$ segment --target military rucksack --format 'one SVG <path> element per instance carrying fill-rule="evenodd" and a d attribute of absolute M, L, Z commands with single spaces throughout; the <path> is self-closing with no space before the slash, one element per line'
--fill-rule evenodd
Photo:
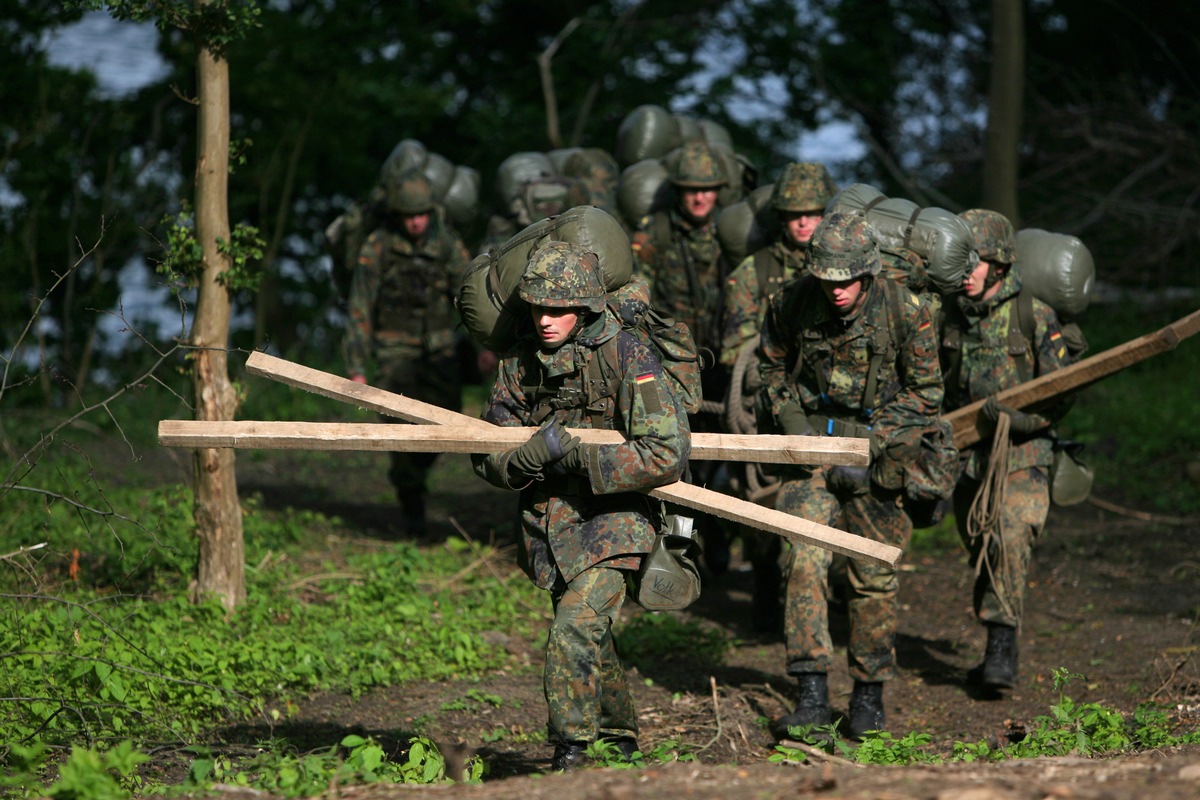
<path fill-rule="evenodd" d="M 519 225 L 526 225 L 562 213 L 571 207 L 570 198 L 571 189 L 575 182 L 572 178 L 554 175 L 544 175 L 521 182 L 516 190 L 516 194 L 510 201 L 509 213 Z"/>

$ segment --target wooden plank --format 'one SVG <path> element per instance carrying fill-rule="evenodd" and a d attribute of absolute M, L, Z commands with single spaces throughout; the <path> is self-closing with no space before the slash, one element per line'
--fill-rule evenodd
<path fill-rule="evenodd" d="M 997 401 L 1014 408 L 1022 409 L 1083 388 L 1152 356 L 1175 348 L 1179 342 L 1200 332 L 1200 309 L 1171 324 L 1056 371 L 997 393 Z M 987 398 L 942 415 L 952 425 L 955 445 L 962 450 L 980 441 L 983 435 L 979 428 L 979 412 Z"/>
<path fill-rule="evenodd" d="M 359 407 L 414 423 L 464 426 L 487 430 L 494 428 L 490 423 L 365 384 L 357 383 L 351 380 L 256 351 L 247 359 L 246 366 L 248 372 L 323 396 L 351 403 Z"/>
<path fill-rule="evenodd" d="M 900 549 L 723 494 L 680 482 L 647 490 L 652 496 L 690 508 L 701 510 L 852 557 L 894 566 L 902 554 Z M 302 389 L 333 398 L 357 403 L 362 407 L 403 418 L 420 415 L 429 418 L 408 421 L 463 426 L 486 426 L 490 431 L 497 428 L 484 421 L 405 398 L 398 404 L 398 395 L 256 352 L 248 360 L 247 367 L 252 373 L 275 379 Z"/>
<path fill-rule="evenodd" d="M 247 372 L 334 399 L 352 403 L 359 407 L 415 423 L 449 425 L 492 432 L 497 428 L 488 422 L 341 377 L 256 351 L 246 361 Z M 773 463 L 864 465 L 870 463 L 867 440 L 844 437 L 792 437 L 734 434 L 692 433 L 692 458 L 698 460 L 743 460 Z M 743 451 L 753 452 L 750 456 L 739 455 Z M 778 452 L 767 454 L 763 452 L 775 448 Z"/>
<path fill-rule="evenodd" d="M 397 425 L 381 423 L 333 423 L 327 422 L 161 420 L 159 427 L 159 443 L 164 446 L 190 448 L 287 449 L 462 453 L 494 452 L 525 443 L 537 428 L 499 427 L 488 424 L 484 429 L 454 425 Z M 869 463 L 867 440 L 801 436 L 692 434 L 692 459 L 794 464 Z M 619 431 L 572 429 L 587 444 L 616 444 L 625 440 Z"/>
<path fill-rule="evenodd" d="M 647 491 L 651 496 L 686 507 L 702 511 L 779 535 L 794 541 L 819 547 L 848 556 L 894 567 L 903 552 L 898 548 L 814 522 L 803 518 L 686 483 L 678 482 Z"/>

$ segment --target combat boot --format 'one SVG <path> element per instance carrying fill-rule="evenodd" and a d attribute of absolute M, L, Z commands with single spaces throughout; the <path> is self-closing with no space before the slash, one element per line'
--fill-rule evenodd
<path fill-rule="evenodd" d="M 799 688 L 799 700 L 793 712 L 777 719 L 773 727 L 777 738 L 787 738 L 789 727 L 816 726 L 824 726 L 832 723 L 832 713 L 828 698 L 827 674 L 823 673 L 800 673 L 797 677 Z"/>
<path fill-rule="evenodd" d="M 996 623 L 986 623 L 988 634 L 983 663 L 968 671 L 968 683 L 993 688 L 1010 688 L 1015 685 L 1018 669 L 1018 654 L 1017 631 L 1015 627 Z"/>
<path fill-rule="evenodd" d="M 424 494 L 416 492 L 404 492 L 400 497 L 402 522 L 405 535 L 414 539 L 421 539 L 425 537 L 427 532 L 425 500 Z"/>
<path fill-rule="evenodd" d="M 569 771 L 581 767 L 587 759 L 586 752 L 586 743 L 570 742 L 557 744 L 550 765 L 552 771 Z"/>
<path fill-rule="evenodd" d="M 856 681 L 851 696 L 849 706 L 849 734 L 851 739 L 860 740 L 867 731 L 884 731 L 885 715 L 882 696 L 883 684 L 879 682 L 866 682 Z"/>

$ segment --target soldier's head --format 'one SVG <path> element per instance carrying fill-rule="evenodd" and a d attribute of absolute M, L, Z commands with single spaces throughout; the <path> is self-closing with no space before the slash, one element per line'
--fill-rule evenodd
<path fill-rule="evenodd" d="M 604 283 L 596 254 L 578 245 L 560 241 L 550 241 L 534 250 L 517 287 L 518 296 L 529 305 L 539 344 L 548 349 L 555 349 L 568 341 L 593 318 L 604 311 L 606 300 Z"/>
<path fill-rule="evenodd" d="M 847 316 L 857 312 L 864 301 L 868 284 L 881 270 L 880 252 L 874 233 L 863 214 L 855 212 L 836 211 L 823 218 L 810 239 L 807 262 L 808 271 L 820 281 L 823 291 L 837 314 Z"/>
<path fill-rule="evenodd" d="M 416 169 L 407 169 L 388 181 L 386 188 L 388 210 L 399 219 L 405 235 L 410 239 L 415 241 L 421 238 L 428 230 L 432 212 L 436 203 L 432 184 L 422 172 Z"/>
<path fill-rule="evenodd" d="M 774 187 L 771 203 L 780 218 L 787 243 L 796 246 L 807 246 L 816 227 L 822 220 L 826 207 L 838 190 L 823 163 L 793 162 L 788 165 Z"/>
<path fill-rule="evenodd" d="M 719 189 L 727 184 L 728 180 L 720 158 L 706 142 L 694 141 L 686 144 L 670 155 L 667 165 L 668 177 L 679 197 L 680 211 L 693 222 L 702 224 L 708 221 L 715 211 Z"/>
<path fill-rule="evenodd" d="M 964 276 L 963 286 L 966 296 L 972 300 L 987 299 L 999 292 L 999 285 L 1017 258 L 1015 233 L 1012 223 L 1003 214 L 985 209 L 971 209 L 958 215 L 968 224 L 980 262 Z"/>

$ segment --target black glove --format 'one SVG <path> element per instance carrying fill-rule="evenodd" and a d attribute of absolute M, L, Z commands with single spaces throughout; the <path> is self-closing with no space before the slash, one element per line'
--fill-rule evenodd
<path fill-rule="evenodd" d="M 803 409 L 798 403 L 792 402 L 781 407 L 776 420 L 785 435 L 812 435 L 812 431 Z"/>
<path fill-rule="evenodd" d="M 867 493 L 870 489 L 870 472 L 868 467 L 838 465 L 826 469 L 826 484 L 830 491 L 841 494 L 849 494 L 854 495 Z"/>
<path fill-rule="evenodd" d="M 993 431 L 1001 413 L 1009 415 L 1010 421 L 1010 431 L 1019 435 L 1029 435 L 1035 432 L 1041 425 L 1036 417 L 1000 403 L 996 400 L 996 396 L 992 395 L 985 402 L 979 414 L 990 423 Z"/>

